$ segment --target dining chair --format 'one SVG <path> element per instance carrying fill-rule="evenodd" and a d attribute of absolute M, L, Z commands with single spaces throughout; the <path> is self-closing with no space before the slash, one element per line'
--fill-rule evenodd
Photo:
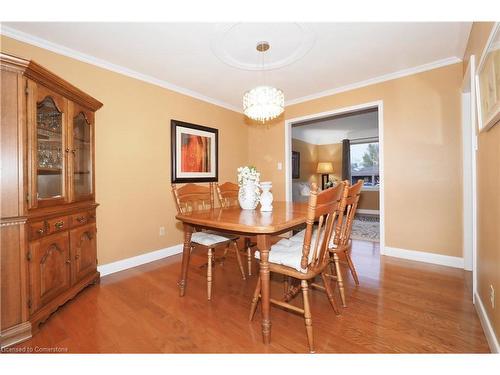
<path fill-rule="evenodd" d="M 317 185 L 313 183 L 309 198 L 306 221 L 306 227 L 302 243 L 288 239 L 283 239 L 272 246 L 269 255 L 269 271 L 300 280 L 303 299 L 303 308 L 299 308 L 284 301 L 270 299 L 271 304 L 277 305 L 283 308 L 297 312 L 304 316 L 306 331 L 310 353 L 314 352 L 312 321 L 309 297 L 309 281 L 313 281 L 316 276 L 321 275 L 332 307 L 337 310 L 332 290 L 325 274 L 329 261 L 328 245 L 333 234 L 335 220 L 339 213 L 342 195 L 345 185 L 344 181 L 333 188 L 327 189 L 319 193 Z M 261 296 L 261 279 L 259 275 L 252 301 L 249 319 L 252 320 Z M 255 257 L 260 259 L 260 253 L 256 250 Z M 316 220 L 319 223 L 315 226 Z"/>
<path fill-rule="evenodd" d="M 237 184 L 230 182 L 226 182 L 222 184 L 215 183 L 217 194 L 221 207 L 226 208 L 237 206 L 239 206 L 238 197 L 239 187 Z M 247 252 L 247 259 L 248 275 L 251 276 L 252 274 L 252 248 L 256 246 L 256 243 L 251 241 L 253 240 L 249 237 L 244 237 L 244 246 Z"/>
<path fill-rule="evenodd" d="M 357 183 L 351 186 L 346 186 L 341 201 L 341 211 L 344 215 L 339 215 L 335 228 L 333 239 L 329 249 L 331 264 L 335 266 L 334 273 L 334 277 L 338 285 L 343 308 L 346 307 L 346 301 L 343 278 L 341 271 L 340 264 L 339 254 L 344 256 L 356 285 L 359 285 L 359 279 L 353 262 L 351 257 L 352 247 L 351 232 L 352 234 L 352 227 L 358 204 L 361 190 L 363 186 L 363 180 L 359 180 Z"/>
<path fill-rule="evenodd" d="M 190 247 L 192 252 L 194 245 L 207 251 L 208 255 L 207 274 L 207 290 L 208 300 L 211 300 L 213 275 L 212 274 L 212 264 L 214 260 L 214 254 L 216 247 L 220 247 L 225 245 L 225 254 L 232 245 L 235 251 L 238 263 L 243 280 L 247 280 L 246 279 L 237 243 L 239 237 L 235 235 L 213 231 L 195 231 L 192 234 Z M 177 212 L 182 214 L 194 211 L 207 210 L 214 207 L 214 203 L 213 184 L 209 182 L 209 186 L 205 186 L 189 183 L 178 188 L 176 184 L 172 184 L 172 191 L 176 205 Z"/>

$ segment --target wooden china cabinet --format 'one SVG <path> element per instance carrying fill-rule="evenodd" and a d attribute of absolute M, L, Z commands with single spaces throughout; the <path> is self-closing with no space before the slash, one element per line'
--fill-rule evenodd
<path fill-rule="evenodd" d="M 97 270 L 95 181 L 94 144 L 94 113 L 101 107 L 101 103 L 36 63 L 6 54 L 0 54 L 1 72 L 1 131 L 0 135 L 1 157 L 0 203 L 1 211 L 0 233 L 1 239 L 1 346 L 5 347 L 28 338 L 37 331 L 40 323 L 44 321 L 60 306 L 72 298 L 85 287 L 100 280 Z"/>

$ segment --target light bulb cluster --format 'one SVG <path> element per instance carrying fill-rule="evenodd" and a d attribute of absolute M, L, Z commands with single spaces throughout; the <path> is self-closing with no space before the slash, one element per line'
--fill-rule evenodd
<path fill-rule="evenodd" d="M 262 122 L 268 121 L 281 115 L 284 111 L 284 94 L 282 90 L 269 86 L 258 86 L 246 92 L 243 97 L 243 107 L 245 115 L 254 120 Z"/>

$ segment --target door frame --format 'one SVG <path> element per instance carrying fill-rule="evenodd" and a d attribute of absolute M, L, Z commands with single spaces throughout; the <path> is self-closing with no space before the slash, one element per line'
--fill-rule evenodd
<path fill-rule="evenodd" d="M 380 254 L 384 256 L 385 242 L 385 222 L 384 187 L 385 183 L 384 162 L 384 133 L 383 110 L 383 100 L 379 100 L 371 102 L 346 107 L 339 108 L 332 110 L 308 115 L 285 120 L 285 195 L 286 201 L 292 202 L 292 191 L 291 187 L 292 183 L 291 173 L 292 129 L 292 124 L 308 120 L 325 118 L 333 115 L 346 114 L 363 110 L 377 108 L 378 112 L 378 126 L 379 148 L 379 172 L 381 182 L 379 188 L 379 196 L 380 234 Z"/>
<path fill-rule="evenodd" d="M 462 84 L 461 91 L 462 127 L 462 144 L 463 166 L 463 247 L 464 269 L 472 272 L 473 287 L 472 290 L 474 300 L 477 289 L 477 272 L 476 268 L 477 262 L 477 166 L 476 162 L 477 142 L 476 119 L 476 96 L 475 73 L 476 69 L 475 56 L 471 54 Z"/>

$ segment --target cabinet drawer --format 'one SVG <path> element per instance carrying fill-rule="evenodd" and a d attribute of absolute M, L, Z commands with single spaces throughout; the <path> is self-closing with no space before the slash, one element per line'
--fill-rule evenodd
<path fill-rule="evenodd" d="M 50 234 L 66 230 L 70 229 L 69 228 L 69 221 L 67 216 L 63 216 L 65 217 L 60 217 L 47 220 L 47 234 Z"/>
<path fill-rule="evenodd" d="M 84 225 L 90 223 L 95 223 L 96 218 L 95 214 L 95 210 L 91 210 L 89 211 L 84 211 L 71 215 L 70 218 L 71 227 L 78 227 L 76 226 Z"/>
<path fill-rule="evenodd" d="M 38 239 L 42 237 L 47 234 L 46 231 L 46 226 L 45 221 L 37 221 L 39 222 L 34 222 L 29 224 L 29 234 L 30 240 L 33 240 Z"/>

